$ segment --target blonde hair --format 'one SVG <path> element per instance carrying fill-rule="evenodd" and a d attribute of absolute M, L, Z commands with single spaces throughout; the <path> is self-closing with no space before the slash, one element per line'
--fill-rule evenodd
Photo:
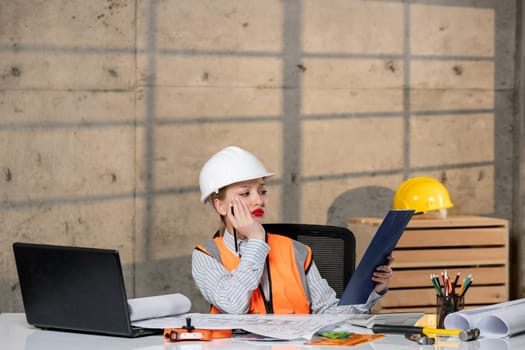
<path fill-rule="evenodd" d="M 215 209 L 214 205 L 215 199 L 224 200 L 226 194 L 226 190 L 227 186 L 226 186 L 219 189 L 218 192 L 214 192 L 210 195 L 209 200 L 215 211 Z M 219 214 L 220 218 L 220 224 L 219 233 L 222 237 L 226 229 L 225 217 Z"/>

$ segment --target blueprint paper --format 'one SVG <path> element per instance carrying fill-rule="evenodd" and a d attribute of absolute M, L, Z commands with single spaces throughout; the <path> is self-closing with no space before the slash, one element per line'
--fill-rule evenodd
<path fill-rule="evenodd" d="M 493 338 L 506 337 L 525 332 L 525 298 L 515 300 L 477 308 L 468 310 L 459 311 L 448 315 L 445 319 L 445 328 L 450 329 L 456 329 L 479 328 L 481 337 Z"/>
<path fill-rule="evenodd" d="M 186 324 L 186 319 L 190 317 L 192 326 L 201 329 L 241 329 L 256 334 L 268 337 L 285 340 L 305 339 L 310 340 L 316 332 L 328 327 L 333 327 L 344 322 L 352 315 L 345 314 L 312 314 L 304 315 L 244 314 L 240 315 L 232 314 L 213 314 L 191 313 L 181 316 L 160 318 L 133 322 L 134 326 L 146 328 L 179 328 Z"/>
<path fill-rule="evenodd" d="M 139 298 L 129 299 L 128 304 L 130 312 L 130 320 L 132 321 L 170 316 L 178 315 L 186 313 L 191 309 L 191 302 L 185 295 L 178 293 L 170 294 L 154 296 Z"/>

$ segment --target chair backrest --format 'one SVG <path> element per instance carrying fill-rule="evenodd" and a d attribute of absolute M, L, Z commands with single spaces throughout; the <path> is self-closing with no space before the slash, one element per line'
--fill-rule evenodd
<path fill-rule="evenodd" d="M 327 280 L 329 284 L 336 292 L 337 297 L 340 297 L 355 268 L 355 238 L 352 232 L 348 229 L 344 227 L 324 225 L 285 223 L 270 223 L 264 225 L 266 232 L 285 236 L 299 241 L 311 247 L 315 263 L 322 277 Z"/>

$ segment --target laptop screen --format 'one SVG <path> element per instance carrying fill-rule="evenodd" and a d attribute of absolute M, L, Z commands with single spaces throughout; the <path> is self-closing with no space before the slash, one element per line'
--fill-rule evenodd
<path fill-rule="evenodd" d="M 37 327 L 130 336 L 132 332 L 124 284 L 118 251 L 114 250 L 22 243 L 16 242 L 13 246 L 26 317 L 28 323 Z"/>

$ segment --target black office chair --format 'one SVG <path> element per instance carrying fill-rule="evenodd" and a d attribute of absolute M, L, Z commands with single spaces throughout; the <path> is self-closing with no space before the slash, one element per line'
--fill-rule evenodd
<path fill-rule="evenodd" d="M 311 247 L 315 263 L 322 277 L 326 279 L 331 287 L 336 291 L 337 297 L 340 297 L 355 268 L 355 238 L 352 232 L 348 229 L 344 227 L 325 225 L 283 223 L 270 223 L 263 225 L 266 232 L 285 236 L 299 241 Z"/>

